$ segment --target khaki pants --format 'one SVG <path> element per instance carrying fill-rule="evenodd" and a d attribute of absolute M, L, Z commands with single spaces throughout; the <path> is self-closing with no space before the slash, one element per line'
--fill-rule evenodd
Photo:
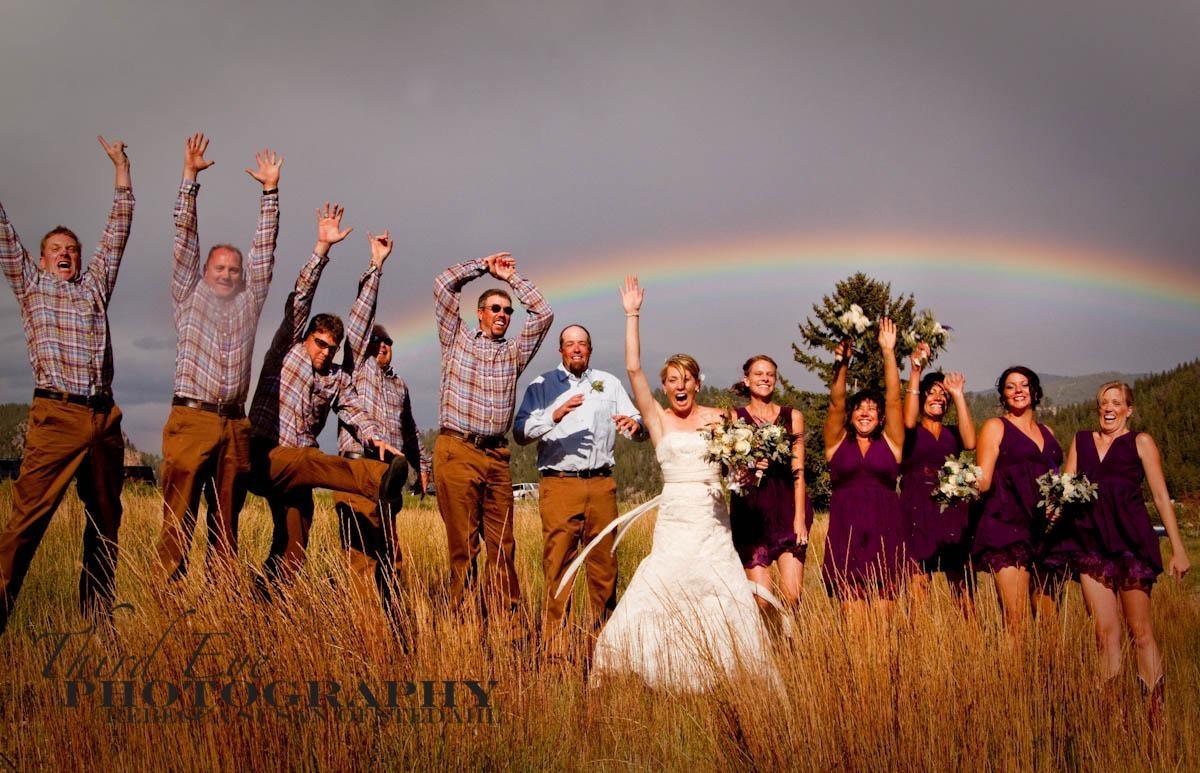
<path fill-rule="evenodd" d="M 251 466 L 250 449 L 250 425 L 247 419 L 229 419 L 195 408 L 174 405 L 164 429 L 162 449 L 164 458 L 161 473 L 164 502 L 163 525 L 157 549 L 159 560 L 167 580 L 178 580 L 186 575 L 188 554 L 198 516 L 201 489 L 210 481 L 213 498 L 209 503 L 206 532 L 209 546 L 208 565 L 219 559 L 231 562 L 237 553 L 238 518 L 246 497 Z"/>
<path fill-rule="evenodd" d="M 458 438 L 439 434 L 434 447 L 434 472 L 439 511 L 446 527 L 451 575 L 451 601 L 457 607 L 463 602 L 467 589 L 475 587 L 477 575 L 476 561 L 482 542 L 486 547 L 486 568 L 483 611 L 487 611 L 486 599 L 493 596 L 510 611 L 515 611 L 520 601 L 520 591 L 515 570 L 515 543 L 513 535 L 513 495 L 509 463 L 510 453 L 507 448 L 481 449 Z"/>
<path fill-rule="evenodd" d="M 77 481 L 77 491 L 86 511 L 79 590 L 81 612 L 110 615 L 113 599 L 118 534 L 122 513 L 120 497 L 124 474 L 121 411 L 115 406 L 101 413 L 88 407 L 37 397 L 31 404 L 22 465 L 14 486 L 12 514 L 0 534 L 0 633 L 4 630 L 15 601 L 38 546 L 73 477 Z"/>
<path fill-rule="evenodd" d="M 562 634 L 571 611 L 572 587 L 564 588 L 561 595 L 554 595 L 566 568 L 585 545 L 617 517 L 616 488 L 613 477 L 577 478 L 546 477 L 541 478 L 539 500 L 544 539 L 543 566 L 546 588 L 542 635 L 546 652 L 561 655 L 566 642 Z M 590 609 L 590 632 L 595 637 L 616 606 L 617 569 L 616 557 L 612 551 L 615 535 L 610 532 L 587 556 L 585 563 Z"/>
<path fill-rule="evenodd" d="M 392 603 L 402 564 L 402 555 L 396 536 L 395 513 L 384 514 L 385 506 L 377 506 L 375 502 L 357 495 L 335 492 L 333 497 L 338 518 L 341 546 L 347 557 L 352 593 L 360 599 L 373 599 L 382 604 L 385 611 L 392 611 Z"/>
<path fill-rule="evenodd" d="M 317 448 L 270 447 L 257 439 L 253 445 L 252 491 L 267 498 L 273 520 L 272 544 L 264 569 L 268 578 L 278 583 L 290 583 L 303 567 L 313 515 L 312 489 L 318 487 L 356 495 L 373 502 L 378 500 L 381 479 L 388 466 L 377 460 L 344 458 L 323 453 Z"/>

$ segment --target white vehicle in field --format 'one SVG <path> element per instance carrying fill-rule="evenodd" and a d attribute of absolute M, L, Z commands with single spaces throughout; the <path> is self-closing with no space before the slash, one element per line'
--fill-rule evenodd
<path fill-rule="evenodd" d="M 537 499 L 539 495 L 538 485 L 535 483 L 513 483 L 513 494 L 514 500 L 531 499 Z"/>

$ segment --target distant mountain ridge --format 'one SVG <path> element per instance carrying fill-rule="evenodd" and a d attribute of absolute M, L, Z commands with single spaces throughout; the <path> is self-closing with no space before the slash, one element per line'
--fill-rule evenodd
<path fill-rule="evenodd" d="M 1044 393 L 1052 405 L 1063 406 L 1093 400 L 1096 392 L 1102 384 L 1112 381 L 1123 381 L 1131 385 L 1151 374 L 1145 373 L 1126 373 L 1114 371 L 1103 372 L 1076 376 L 1066 376 L 1039 373 Z"/>

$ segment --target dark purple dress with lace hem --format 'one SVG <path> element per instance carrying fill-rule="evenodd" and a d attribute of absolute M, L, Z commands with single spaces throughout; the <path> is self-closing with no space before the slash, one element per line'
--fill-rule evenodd
<path fill-rule="evenodd" d="M 790 553 L 803 562 L 806 555 L 807 546 L 798 544 L 798 538 L 794 529 L 795 503 L 794 480 L 790 461 L 774 462 L 766 469 L 759 485 L 750 485 L 742 493 L 731 495 L 731 524 L 734 544 L 744 568 L 768 567 L 784 553 Z M 790 433 L 793 417 L 791 407 L 783 406 L 775 422 Z M 814 512 L 810 501 L 806 495 L 805 507 L 807 527 L 811 530 Z M 746 408 L 738 408 L 737 415 L 749 424 L 757 424 Z"/>
<path fill-rule="evenodd" d="M 1041 498 L 1036 479 L 1047 471 L 1060 469 L 1063 459 L 1062 449 L 1052 434 L 1043 424 L 1037 424 L 1043 439 L 1043 448 L 1039 449 L 1032 439 L 1005 418 L 1001 418 L 1004 430 L 992 478 L 992 487 L 983 499 L 981 516 L 975 532 L 973 556 L 977 564 L 993 572 L 1012 566 L 1052 573 L 1067 570 L 1074 555 L 1070 519 L 1061 519 L 1047 536 L 1045 514 L 1036 504 Z"/>
<path fill-rule="evenodd" d="M 952 579 L 961 580 L 965 575 L 970 556 L 970 516 L 968 503 L 955 504 L 944 509 L 932 496 L 937 487 L 939 471 L 947 456 L 956 456 L 962 452 L 962 441 L 956 426 L 943 426 L 937 438 L 921 424 L 906 431 L 903 459 L 901 466 L 900 500 L 905 519 L 907 554 L 915 569 L 928 573 L 943 571 Z"/>
<path fill-rule="evenodd" d="M 856 598 L 871 590 L 886 598 L 892 597 L 902 576 L 901 568 L 904 561 L 904 526 L 896 484 L 899 466 L 886 440 L 881 437 L 873 440 L 864 455 L 854 436 L 846 436 L 829 462 L 832 495 L 830 505 L 829 526 L 823 561 L 823 578 L 829 594 L 845 598 Z"/>
<path fill-rule="evenodd" d="M 1154 531 L 1143 496 L 1144 469 L 1136 447 L 1136 432 L 1129 432 L 1114 439 L 1103 460 L 1100 460 L 1092 431 L 1080 431 L 1075 437 L 1078 471 L 1098 486 L 1098 500 L 1077 508 L 1076 525 L 1080 546 L 1075 568 L 1115 590 L 1141 589 L 1149 593 L 1157 577 L 1163 570 L 1159 540 Z"/>

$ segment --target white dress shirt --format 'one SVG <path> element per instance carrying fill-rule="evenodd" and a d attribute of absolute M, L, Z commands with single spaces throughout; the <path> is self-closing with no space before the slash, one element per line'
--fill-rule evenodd
<path fill-rule="evenodd" d="M 538 441 L 538 469 L 577 472 L 613 466 L 617 429 L 613 421 L 615 415 L 629 416 L 641 423 L 641 417 L 620 380 L 614 375 L 591 367 L 576 378 L 561 363 L 555 370 L 542 374 L 527 387 L 514 423 L 514 434 L 519 442 Z M 555 423 L 553 417 L 555 410 L 574 396 L 583 394 L 584 402 Z"/>

